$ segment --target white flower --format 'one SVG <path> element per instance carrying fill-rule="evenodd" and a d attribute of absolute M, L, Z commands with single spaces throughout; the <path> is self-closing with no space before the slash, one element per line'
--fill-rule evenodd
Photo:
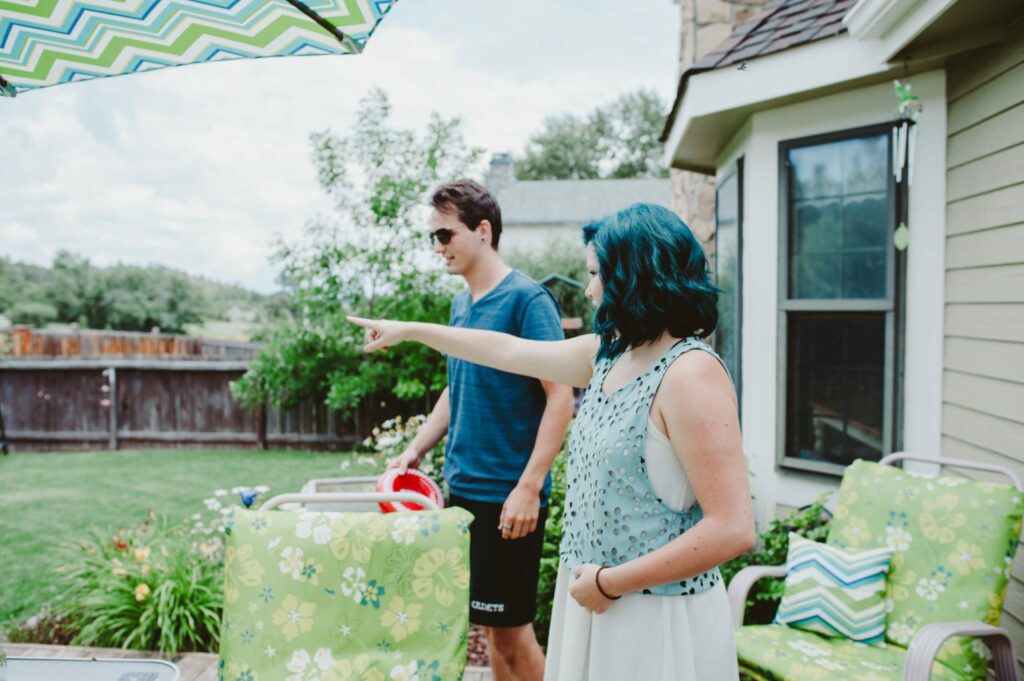
<path fill-rule="evenodd" d="M 203 501 L 204 506 L 208 509 L 212 511 L 216 511 L 220 509 L 221 505 L 220 501 L 214 498 L 208 498 Z"/>
<path fill-rule="evenodd" d="M 991 659 L 992 653 L 986 644 L 980 639 L 974 638 L 971 643 L 971 647 L 974 652 L 985 660 Z"/>
<path fill-rule="evenodd" d="M 347 625 L 342 625 L 339 627 L 339 631 L 343 636 L 348 637 L 351 633 L 351 628 Z"/>
<path fill-rule="evenodd" d="M 214 492 L 215 496 L 226 496 L 228 493 L 228 491 L 223 489 L 219 489 Z"/>
<path fill-rule="evenodd" d="M 257 493 L 264 494 L 268 492 L 269 491 L 269 487 L 265 485 L 258 485 L 253 488 Z"/>
<path fill-rule="evenodd" d="M 908 549 L 912 540 L 912 534 L 904 528 L 890 526 L 885 528 L 887 535 L 886 540 L 887 546 L 895 551 L 904 551 Z"/>
<path fill-rule="evenodd" d="M 346 596 L 352 596 L 356 604 L 361 602 L 367 589 L 367 585 L 365 581 L 366 574 L 363 569 L 350 566 L 346 568 L 343 574 L 343 581 L 340 586 L 342 593 Z"/>
<path fill-rule="evenodd" d="M 832 661 L 826 658 L 818 658 L 814 660 L 815 664 L 828 670 L 837 671 L 847 668 L 841 663 Z"/>
<path fill-rule="evenodd" d="M 923 578 L 918 581 L 916 589 L 917 595 L 924 598 L 929 601 L 935 601 L 941 593 L 945 591 L 945 584 L 935 579 Z"/>
<path fill-rule="evenodd" d="M 913 629 L 906 623 L 902 622 L 898 622 L 889 626 L 889 634 L 895 642 L 906 645 L 910 641 L 914 634 Z"/>
<path fill-rule="evenodd" d="M 959 604 L 959 608 L 962 609 L 968 609 L 970 606 L 967 600 L 961 600 Z"/>
<path fill-rule="evenodd" d="M 335 661 L 332 656 L 330 649 L 325 647 L 317 650 L 317 651 L 314 655 L 313 660 L 317 667 L 322 671 L 326 671 L 334 667 Z"/>
<path fill-rule="evenodd" d="M 275 648 L 271 646 L 266 646 L 265 651 L 266 656 L 272 658 L 276 656 L 277 652 Z"/>
<path fill-rule="evenodd" d="M 393 681 L 418 681 L 419 679 L 417 667 L 418 667 L 418 663 L 414 661 L 406 665 L 397 665 L 391 670 L 390 677 Z"/>
<path fill-rule="evenodd" d="M 194 513 L 196 514 L 192 514 L 191 519 L 197 521 L 201 520 L 202 516 L 198 513 Z"/>
<path fill-rule="evenodd" d="M 288 677 L 285 681 L 303 681 L 303 672 L 309 664 L 310 660 L 309 654 L 306 650 L 300 649 L 294 652 L 286 667 L 293 675 Z"/>
<path fill-rule="evenodd" d="M 267 546 L 268 550 L 272 550 L 283 540 L 280 536 L 269 541 Z"/>
<path fill-rule="evenodd" d="M 885 598 L 883 601 L 883 606 L 886 613 L 891 613 L 894 609 L 895 604 L 893 598 Z"/>
<path fill-rule="evenodd" d="M 299 515 L 299 520 L 296 526 L 296 536 L 304 539 L 312 537 L 315 544 L 326 544 L 330 541 L 331 533 L 329 519 L 321 513 L 304 512 Z"/>
<path fill-rule="evenodd" d="M 807 641 L 796 641 L 794 642 L 788 642 L 789 647 L 810 657 L 817 657 L 821 655 L 826 655 L 828 651 Z"/>
<path fill-rule="evenodd" d="M 304 566 L 302 549 L 295 547 L 286 547 L 282 552 L 279 567 L 282 573 L 289 574 L 293 580 L 298 580 Z"/>
<path fill-rule="evenodd" d="M 394 524 L 392 534 L 394 541 L 399 544 L 411 544 L 415 539 L 416 535 L 419 530 L 419 518 L 413 513 L 397 518 Z"/>

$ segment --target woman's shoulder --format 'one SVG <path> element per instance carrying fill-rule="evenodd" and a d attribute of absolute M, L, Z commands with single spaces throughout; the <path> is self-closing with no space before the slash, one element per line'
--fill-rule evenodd
<path fill-rule="evenodd" d="M 685 340 L 688 346 L 670 365 L 666 371 L 663 381 L 670 390 L 675 389 L 693 388 L 696 384 L 702 387 L 710 387 L 720 384 L 731 389 L 731 382 L 727 372 L 721 361 L 711 348 L 701 341 L 697 340 Z"/>

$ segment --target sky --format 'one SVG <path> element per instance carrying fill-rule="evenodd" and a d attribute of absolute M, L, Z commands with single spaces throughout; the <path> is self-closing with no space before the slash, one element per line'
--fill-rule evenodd
<path fill-rule="evenodd" d="M 0 101 L 0 256 L 46 266 L 61 248 L 89 258 L 95 264 L 160 264 L 267 293 L 275 291 L 276 268 L 269 260 L 275 236 L 294 241 L 311 217 L 331 210 L 316 182 L 310 155 L 309 133 L 327 129 L 343 135 L 353 122 L 358 101 L 372 86 L 382 87 L 392 100 L 394 124 L 421 130 L 431 111 L 461 118 L 467 142 L 491 152 L 519 152 L 547 115 L 585 112 L 637 87 L 653 88 L 667 103 L 674 97 L 677 78 L 679 9 L 672 0 L 399 0 L 361 55 L 267 59 L 205 64 L 53 87 Z"/>

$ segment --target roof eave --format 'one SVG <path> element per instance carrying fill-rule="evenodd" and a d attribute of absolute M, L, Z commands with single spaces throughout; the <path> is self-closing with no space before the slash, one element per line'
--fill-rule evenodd
<path fill-rule="evenodd" d="M 688 75 L 683 92 L 667 130 L 665 157 L 670 167 L 705 173 L 715 173 L 718 156 L 750 116 L 760 111 L 817 96 L 887 79 L 892 75 L 890 65 L 880 61 L 871 44 L 856 41 L 847 34 L 840 35 L 750 60 L 747 69 L 724 68 Z"/>

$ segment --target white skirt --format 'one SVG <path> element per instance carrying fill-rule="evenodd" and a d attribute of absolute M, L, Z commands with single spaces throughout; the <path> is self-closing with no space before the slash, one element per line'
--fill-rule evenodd
<path fill-rule="evenodd" d="M 581 607 L 569 596 L 570 573 L 566 566 L 560 565 L 554 600 L 545 671 L 545 681 L 624 681 L 633 679 L 647 681 L 734 681 L 739 677 L 733 630 L 725 587 L 721 582 L 701 593 L 683 596 L 659 596 L 634 593 L 624 595 L 602 614 L 595 615 Z"/>

